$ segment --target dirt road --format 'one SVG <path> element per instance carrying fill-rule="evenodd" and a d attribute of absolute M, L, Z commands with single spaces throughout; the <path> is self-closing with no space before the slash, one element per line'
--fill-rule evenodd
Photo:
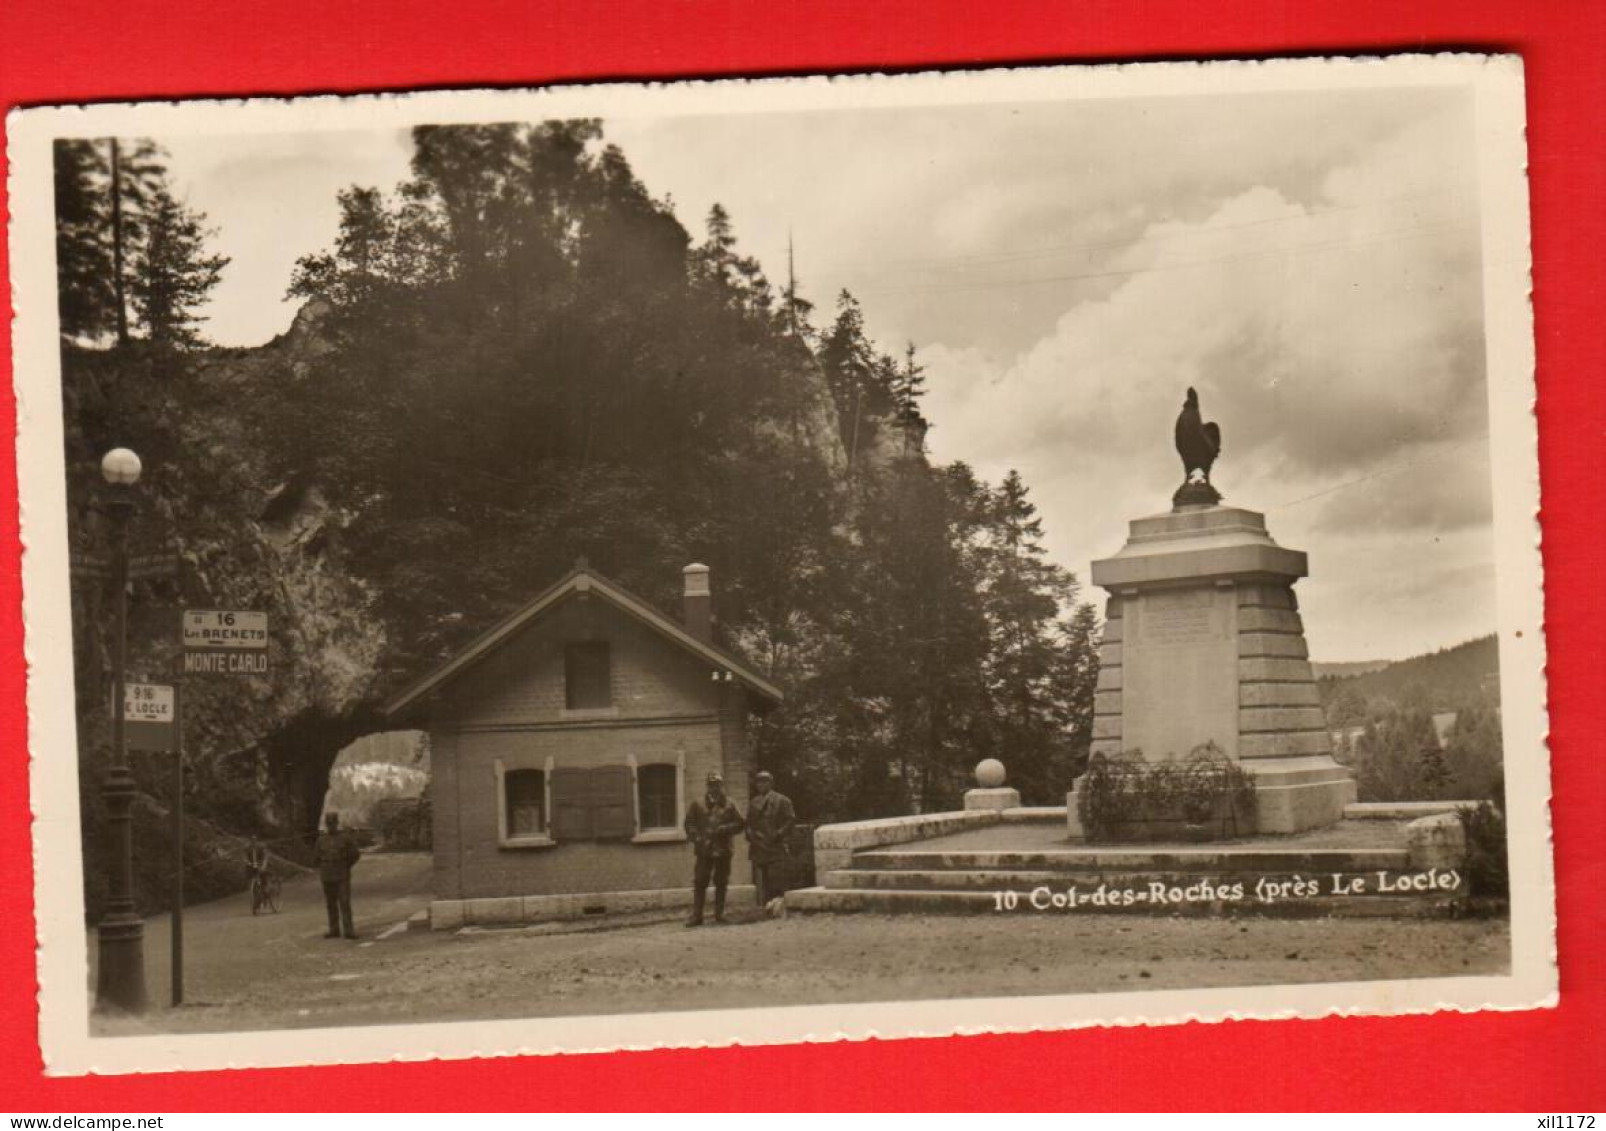
<path fill-rule="evenodd" d="M 325 939 L 326 915 L 321 885 L 312 874 L 284 883 L 280 912 L 252 916 L 248 893 L 185 909 L 185 1006 L 180 1015 L 201 1015 L 248 992 L 271 998 L 276 989 L 310 978 L 339 975 L 353 964 L 353 950 L 367 955 L 379 935 L 403 923 L 412 912 L 427 907 L 429 901 L 430 857 L 420 853 L 366 855 L 355 871 L 354 919 L 360 936 L 358 942 Z M 170 916 L 147 918 L 144 947 L 148 994 L 154 1006 L 166 1007 L 170 1001 Z M 90 986 L 94 985 L 95 942 L 90 932 Z M 166 1008 L 151 1015 L 178 1018 Z"/>
<path fill-rule="evenodd" d="M 168 1009 L 166 918 L 149 923 L 146 946 L 152 1000 L 161 1004 L 142 1020 L 97 1021 L 98 1032 L 237 1030 L 417 1021 L 419 1001 L 428 1001 L 431 1021 L 751 1006 L 946 997 L 991 996 L 1491 974 L 1509 966 L 1509 933 L 1503 921 L 1176 919 L 1106 916 L 958 917 L 809 916 L 685 930 L 676 918 L 456 933 L 406 931 L 398 926 L 427 903 L 428 857 L 402 854 L 367 857 L 358 868 L 355 900 L 360 941 L 325 940 L 321 890 L 311 877 L 286 886 L 283 913 L 252 919 L 245 896 L 192 909 L 187 918 L 188 1004 Z"/>

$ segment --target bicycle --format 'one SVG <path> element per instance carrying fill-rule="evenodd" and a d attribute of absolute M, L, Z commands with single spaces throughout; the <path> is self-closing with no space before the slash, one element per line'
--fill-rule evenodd
<path fill-rule="evenodd" d="M 282 882 L 280 877 L 268 870 L 260 870 L 252 876 L 251 891 L 252 914 L 257 915 L 265 908 L 274 913 L 278 913 Z"/>

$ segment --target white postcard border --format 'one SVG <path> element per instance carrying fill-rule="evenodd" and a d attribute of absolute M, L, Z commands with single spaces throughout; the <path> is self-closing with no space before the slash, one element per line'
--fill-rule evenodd
<path fill-rule="evenodd" d="M 8 117 L 18 472 L 21 517 L 42 1051 L 50 1074 L 111 1073 L 924 1036 L 1218 1020 L 1545 1007 L 1557 1002 L 1537 464 L 1522 65 L 1515 56 L 1462 55 L 1030 68 L 962 73 L 572 86 L 529 91 L 473 91 L 44 108 L 16 111 Z M 82 894 L 65 492 L 56 304 L 50 146 L 55 137 L 301 131 L 589 116 L 609 118 L 1111 98 L 1428 85 L 1465 86 L 1476 93 L 1501 682 L 1510 834 L 1512 971 L 1509 976 L 860 1004 L 233 1033 L 92 1037 Z"/>

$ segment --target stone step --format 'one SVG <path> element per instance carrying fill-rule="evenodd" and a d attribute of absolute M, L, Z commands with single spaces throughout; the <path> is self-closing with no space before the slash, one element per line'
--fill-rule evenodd
<path fill-rule="evenodd" d="M 824 873 L 820 885 L 829 890 L 874 890 L 984 892 L 1011 890 L 1024 894 L 1044 885 L 1060 891 L 1072 885 L 1085 888 L 1103 886 L 1150 892 L 1153 888 L 1190 890 L 1206 883 L 1214 887 L 1239 884 L 1250 890 L 1258 883 L 1314 882 L 1329 891 L 1335 884 L 1352 882 L 1358 877 L 1370 887 L 1377 887 L 1377 872 L 1203 873 L 1196 872 L 1136 871 L 1077 873 L 1050 871 L 964 870 L 912 871 L 908 870 L 844 869 Z M 1391 878 L 1406 874 L 1403 870 L 1387 869 L 1382 871 Z M 1401 890 L 1396 896 L 1418 894 Z"/>
<path fill-rule="evenodd" d="M 1452 813 L 1462 810 L 1477 808 L 1478 802 L 1459 800 L 1443 801 L 1395 802 L 1358 802 L 1345 805 L 1344 820 L 1414 820 L 1424 817 Z"/>
<path fill-rule="evenodd" d="M 1423 918 L 1448 916 L 1465 890 L 1463 885 L 1433 894 L 1360 894 L 1258 899 L 1247 892 L 1241 899 L 1199 899 L 1157 904 L 1148 900 L 1096 899 L 1096 889 L 1045 886 L 1015 893 L 1012 903 L 1004 891 L 974 891 L 841 888 L 818 887 L 794 890 L 785 896 L 786 914 L 849 913 L 954 915 L 1011 915 L 1015 916 L 1124 914 L 1201 917 L 1254 916 L 1294 918 L 1365 917 Z M 1077 900 L 1074 910 L 1069 902 L 1073 893 Z"/>
<path fill-rule="evenodd" d="M 1157 872 L 1200 875 L 1246 872 L 1291 874 L 1299 872 L 1331 873 L 1405 869 L 1409 863 L 1407 849 L 1274 849 L 1261 846 L 1219 846 L 1196 849 L 1165 849 L 1103 847 L 1004 851 L 943 851 L 897 848 L 858 851 L 852 858 L 852 869 L 925 872 L 944 871 L 988 871 L 1108 874 L 1112 873 Z"/>

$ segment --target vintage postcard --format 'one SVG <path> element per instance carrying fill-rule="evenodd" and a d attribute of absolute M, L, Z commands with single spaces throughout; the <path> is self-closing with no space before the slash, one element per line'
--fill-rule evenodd
<path fill-rule="evenodd" d="M 1124 66 L 23 109 L 8 120 L 42 1052 L 51 1073 L 118 1072 L 971 1033 L 1176 1021 L 1547 1007 L 1557 1000 L 1521 61 L 1453 55 Z"/>

